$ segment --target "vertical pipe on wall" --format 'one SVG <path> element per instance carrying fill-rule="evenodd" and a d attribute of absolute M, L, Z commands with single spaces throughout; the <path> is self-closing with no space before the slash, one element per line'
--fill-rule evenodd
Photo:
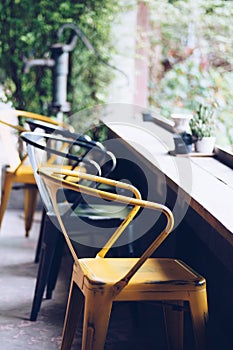
<path fill-rule="evenodd" d="M 146 3 L 142 1 L 139 1 L 137 7 L 137 20 L 136 41 L 135 64 L 135 84 L 134 101 L 135 105 L 138 105 L 144 108 L 148 108 L 148 95 L 149 73 L 149 67 L 150 45 L 149 34 L 150 30 L 149 15 L 149 9 Z"/>

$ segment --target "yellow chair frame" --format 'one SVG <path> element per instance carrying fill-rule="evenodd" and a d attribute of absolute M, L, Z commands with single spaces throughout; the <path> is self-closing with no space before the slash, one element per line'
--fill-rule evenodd
<path fill-rule="evenodd" d="M 201 350 L 206 349 L 206 324 L 208 317 L 208 310 L 206 286 L 206 280 L 181 261 L 176 259 L 160 258 L 150 258 L 152 254 L 166 238 L 173 229 L 173 216 L 171 212 L 166 206 L 140 199 L 139 191 L 133 186 L 120 182 L 79 172 L 66 170 L 58 172 L 53 168 L 43 167 L 37 170 L 48 190 L 64 236 L 74 259 L 73 271 L 61 345 L 61 350 L 70 350 L 77 324 L 84 304 L 83 332 L 82 337 L 82 350 L 103 350 L 113 301 L 140 301 L 145 300 L 165 302 L 165 321 L 168 337 L 168 342 L 170 349 L 177 350 L 183 349 L 183 314 L 180 310 L 184 302 L 188 302 L 191 314 L 196 345 L 196 349 Z M 73 247 L 58 208 L 56 197 L 57 191 L 62 187 L 86 194 L 96 196 L 111 201 L 129 204 L 134 207 L 106 244 L 99 252 L 95 258 L 87 258 L 79 259 Z M 135 216 L 140 208 L 146 208 L 159 211 L 165 215 L 167 219 L 166 226 L 139 258 L 107 258 L 106 254 Z M 136 198 L 132 198 L 84 186 L 77 183 L 81 179 L 86 179 L 131 191 Z M 172 308 L 174 304 L 179 306 L 179 310 Z M 76 183 L 72 183 L 74 178 Z"/>
<path fill-rule="evenodd" d="M 1 202 L 0 209 L 0 227 L 2 224 L 3 218 L 6 210 L 10 195 L 12 189 L 13 183 L 21 183 L 25 184 L 24 206 L 25 236 L 28 237 L 32 225 L 34 213 L 36 208 L 37 198 L 37 189 L 36 182 L 34 176 L 33 170 L 30 164 L 24 164 L 28 156 L 27 153 L 21 160 L 18 154 L 16 161 L 16 165 L 12 165 L 6 167 L 4 173 L 4 178 L 2 186 Z M 8 122 L 7 121 L 7 116 L 23 117 L 28 119 L 32 119 L 40 121 L 49 123 L 55 126 L 61 126 L 65 128 L 69 128 L 69 126 L 64 123 L 43 115 L 26 111 L 9 109 L 11 110 L 4 110 L 0 111 L 0 123 L 13 129 L 20 133 L 28 130 L 23 127 L 19 125 L 14 125 Z M 10 164 L 10 158 L 9 161 Z"/>

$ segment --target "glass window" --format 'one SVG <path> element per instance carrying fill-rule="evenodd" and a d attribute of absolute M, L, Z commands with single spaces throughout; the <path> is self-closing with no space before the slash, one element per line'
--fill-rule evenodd
<path fill-rule="evenodd" d="M 211 106 L 215 109 L 216 123 L 216 144 L 233 153 L 233 34 L 233 1 L 215 0 L 165 1 L 155 1 L 148 2 L 150 9 L 151 29 L 150 33 L 151 41 L 150 64 L 150 84 L 149 88 L 150 106 L 162 116 L 169 118 L 171 113 L 186 112 L 195 112 L 200 104 Z"/>

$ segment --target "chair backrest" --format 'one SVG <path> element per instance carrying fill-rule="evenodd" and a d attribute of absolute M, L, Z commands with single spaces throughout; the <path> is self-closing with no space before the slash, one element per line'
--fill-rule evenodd
<path fill-rule="evenodd" d="M 18 134 L 26 129 L 18 125 L 18 121 L 14 113 L 14 110 L 2 110 L 0 113 L 0 140 L 2 149 L 4 149 L 4 152 L 1 152 L 1 165 L 5 165 L 9 166 L 13 169 L 15 169 L 20 165 L 21 161 L 18 149 Z"/>
<path fill-rule="evenodd" d="M 35 178 L 43 201 L 48 212 L 52 212 L 53 208 L 45 187 L 37 173 L 37 170 L 41 165 L 45 163 L 50 166 L 55 165 L 58 170 L 68 166 L 71 170 L 81 166 L 86 169 L 84 170 L 94 174 L 103 175 L 101 174 L 107 175 L 109 171 L 114 168 L 116 161 L 112 153 L 109 152 L 97 143 L 89 142 L 80 138 L 76 139 L 79 135 L 67 132 L 63 130 L 57 131 L 55 135 L 45 134 L 33 132 L 23 132 L 21 135 L 22 140 L 26 142 L 29 158 L 34 171 Z M 76 195 L 74 199 L 72 195 L 73 191 L 67 191 L 66 195 L 66 199 L 72 203 L 74 207 L 78 205 L 80 198 L 81 197 Z M 105 166 L 107 162 L 110 166 Z"/>
<path fill-rule="evenodd" d="M 55 118 L 51 117 L 50 117 L 36 113 L 31 112 L 22 110 L 16 110 L 9 110 L 11 111 L 11 115 L 14 115 L 18 117 L 19 118 L 21 118 L 26 121 L 28 119 L 36 121 L 39 121 L 50 124 L 51 125 L 63 127 L 63 128 L 68 130 L 73 131 L 73 127 L 70 125 L 60 121 Z M 5 116 L 10 111 L 4 110 L 3 112 Z"/>
<path fill-rule="evenodd" d="M 91 138 L 87 135 L 85 135 L 79 134 L 75 132 L 72 126 L 66 125 L 64 128 L 64 125 L 59 125 L 51 124 L 51 123 L 47 121 L 47 122 L 30 118 L 25 120 L 26 122 L 29 126 L 31 131 L 43 132 L 47 134 L 55 134 L 58 133 L 59 135 L 61 130 L 65 132 L 63 136 L 65 136 L 69 137 L 70 133 L 74 134 L 75 133 L 76 134 L 76 138 L 85 141 L 92 142 Z"/>
<path fill-rule="evenodd" d="M 167 223 L 162 231 L 146 249 L 139 259 L 135 259 L 135 263 L 129 270 L 122 279 L 117 282 L 115 286 L 118 291 L 125 286 L 142 265 L 160 245 L 166 238 L 172 230 L 174 222 L 173 215 L 169 209 L 165 206 L 157 203 L 147 201 L 140 199 L 140 193 L 134 186 L 121 182 L 77 171 L 64 170 L 60 171 L 54 168 L 50 168 L 45 166 L 38 169 L 38 173 L 47 189 L 49 195 L 62 230 L 75 262 L 79 264 L 78 256 L 73 246 L 71 238 L 72 236 L 72 232 L 76 230 L 71 223 L 70 218 L 75 215 L 75 211 L 71 212 L 71 208 L 67 208 L 67 215 L 64 215 L 64 212 L 62 208 L 58 203 L 58 191 L 68 189 L 81 193 L 84 197 L 86 195 L 100 198 L 105 201 L 107 200 L 110 206 L 112 202 L 117 202 L 132 206 L 131 211 L 98 253 L 96 258 L 104 258 L 109 250 L 120 237 L 126 228 L 138 212 L 140 208 L 146 208 L 159 211 L 165 215 L 167 219 Z M 115 188 L 123 188 L 132 193 L 134 197 L 123 196 L 115 193 L 111 193 L 95 188 L 90 188 L 80 181 L 86 180 L 98 183 L 106 184 Z M 72 224 L 76 224 L 74 220 Z"/>

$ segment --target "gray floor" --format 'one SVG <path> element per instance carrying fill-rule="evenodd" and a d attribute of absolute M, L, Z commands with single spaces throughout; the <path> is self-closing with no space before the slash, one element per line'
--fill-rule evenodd
<path fill-rule="evenodd" d="M 60 339 L 62 324 L 63 311 L 60 310 L 60 305 L 54 302 L 54 317 L 52 320 L 46 319 L 46 315 L 41 315 L 37 322 L 30 322 L 29 319 L 31 305 L 35 283 L 35 279 L 37 270 L 37 266 L 34 262 L 35 247 L 39 230 L 40 212 L 36 216 L 29 239 L 24 238 L 24 223 L 21 210 L 8 210 L 4 218 L 0 236 L 0 338 L 1 340 L 0 349 L 36 349 L 58 349 L 58 344 Z M 57 310 L 59 310 L 58 314 L 56 315 Z M 57 291 L 59 294 L 59 287 Z"/>

